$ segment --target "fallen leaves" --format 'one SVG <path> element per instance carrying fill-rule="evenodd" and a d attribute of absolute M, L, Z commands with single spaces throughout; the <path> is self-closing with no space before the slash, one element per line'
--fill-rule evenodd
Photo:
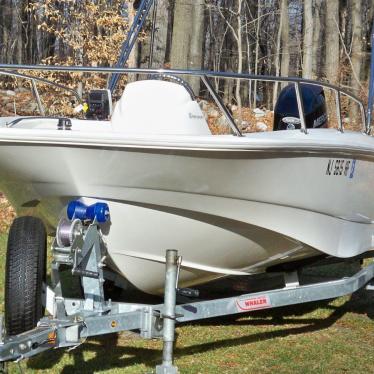
<path fill-rule="evenodd" d="M 4 233 L 8 231 L 10 225 L 16 215 L 14 210 L 8 201 L 2 193 L 0 191 L 0 233 Z"/>

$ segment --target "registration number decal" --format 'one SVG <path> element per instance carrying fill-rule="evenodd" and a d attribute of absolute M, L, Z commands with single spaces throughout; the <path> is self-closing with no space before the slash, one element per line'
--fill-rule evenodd
<path fill-rule="evenodd" d="M 340 176 L 347 177 L 351 179 L 354 177 L 355 170 L 356 166 L 356 160 L 338 159 L 330 159 L 328 162 L 326 171 L 326 175 L 329 176 Z"/>

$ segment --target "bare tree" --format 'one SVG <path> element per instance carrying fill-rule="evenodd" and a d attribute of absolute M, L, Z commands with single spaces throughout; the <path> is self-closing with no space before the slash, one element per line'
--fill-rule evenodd
<path fill-rule="evenodd" d="M 362 58 L 363 47 L 362 42 L 362 21 L 361 14 L 362 4 L 362 0 L 356 0 L 352 2 L 352 66 L 353 72 L 351 80 L 352 87 L 357 90 L 359 90 L 361 86 L 360 81 Z"/>
<path fill-rule="evenodd" d="M 237 49 L 238 59 L 237 71 L 239 74 L 243 72 L 243 52 L 242 29 L 242 16 L 243 0 L 237 0 L 237 7 L 234 16 L 236 23 L 233 24 L 223 13 L 221 8 L 218 8 L 222 17 L 231 31 L 236 44 Z M 237 103 L 239 115 L 241 116 L 242 104 L 240 88 L 241 88 L 241 83 L 240 79 L 237 79 L 236 83 L 235 96 Z M 229 12 L 233 12 L 230 9 Z"/>
<path fill-rule="evenodd" d="M 326 2 L 326 45 L 325 68 L 325 73 L 326 77 L 330 82 L 334 84 L 338 82 L 339 62 L 339 0 L 330 0 Z"/>
<path fill-rule="evenodd" d="M 153 56 L 153 65 L 156 67 L 162 67 L 164 64 L 166 59 L 166 55 L 168 32 L 168 23 L 167 21 L 169 17 L 169 0 L 157 0 L 157 13 L 155 22 L 156 24 L 156 28 L 154 41 Z"/>
<path fill-rule="evenodd" d="M 190 55 L 188 68 L 196 70 L 200 70 L 202 66 L 203 56 L 204 27 L 205 4 L 203 0 L 197 1 L 195 0 L 193 11 L 193 16 L 192 31 L 190 45 Z M 200 88 L 200 78 L 191 79 L 191 84 L 192 88 L 196 94 L 199 94 Z"/>
<path fill-rule="evenodd" d="M 185 68 L 188 66 L 189 50 L 192 28 L 191 30 L 191 26 L 193 19 L 193 0 L 176 0 L 174 8 L 174 20 L 172 41 L 171 52 L 171 66 L 174 68 Z"/>
<path fill-rule="evenodd" d="M 203 25 L 204 19 L 204 5 L 202 1 L 188 0 L 176 0 L 174 10 L 174 21 L 171 52 L 171 66 L 174 68 L 181 68 L 200 69 L 202 62 Z M 199 93 L 200 81 L 196 79 L 188 79 L 192 87 L 197 94 Z"/>
<path fill-rule="evenodd" d="M 302 71 L 303 73 L 303 77 L 310 79 L 312 78 L 313 56 L 313 0 L 304 0 L 304 22 L 303 53 L 303 67 Z"/>
<path fill-rule="evenodd" d="M 320 64 L 321 44 L 322 46 L 321 39 L 321 18 L 322 0 L 315 0 L 314 8 L 313 27 L 313 40 L 312 53 L 313 57 L 312 66 L 312 73 L 313 79 L 317 79 L 320 74 Z"/>
<path fill-rule="evenodd" d="M 2 52 L 0 55 L 0 60 L 4 63 L 5 63 L 9 62 L 8 57 L 8 46 L 10 38 L 10 34 L 8 26 L 10 17 L 11 8 L 7 0 L 2 0 L 1 5 L 1 10 L 0 17 L 1 25 L 0 29 L 1 33 L 1 46 Z"/>
<path fill-rule="evenodd" d="M 361 76 L 362 56 L 363 49 L 362 36 L 362 0 L 356 0 L 352 2 L 352 67 L 351 86 L 358 94 L 362 86 L 360 80 Z M 358 114 L 358 110 L 357 105 L 353 104 L 351 110 L 351 117 L 353 122 L 357 122 Z"/>
<path fill-rule="evenodd" d="M 290 60 L 289 37 L 290 30 L 289 27 L 289 17 L 288 0 L 281 0 L 281 18 L 282 18 L 281 37 L 282 52 L 281 61 L 281 76 L 289 76 Z"/>
<path fill-rule="evenodd" d="M 158 8 L 153 53 L 153 68 L 171 65 L 176 68 L 199 69 L 203 66 L 207 69 L 253 73 L 257 74 L 300 75 L 309 78 L 325 77 L 333 83 L 349 85 L 359 94 L 363 95 L 363 81 L 368 79 L 368 72 L 370 48 L 368 41 L 374 10 L 373 0 L 269 0 L 265 1 L 245 0 L 158 0 Z M 5 62 L 37 63 L 41 62 L 110 65 L 115 64 L 119 49 L 126 35 L 127 25 L 135 19 L 133 5 L 140 4 L 139 0 L 86 1 L 22 0 L 0 0 L 0 61 Z M 215 88 L 224 94 L 226 103 L 237 102 L 239 107 L 252 102 L 254 106 L 272 104 L 278 95 L 280 86 L 266 85 L 253 80 L 246 83 L 231 80 L 215 79 Z M 150 30 L 147 26 L 139 39 L 140 47 L 135 49 L 128 62 L 129 67 L 148 66 Z M 199 81 L 193 78 L 190 82 L 196 93 L 201 94 Z"/>
<path fill-rule="evenodd" d="M 279 29 L 277 37 L 277 41 L 275 59 L 275 73 L 278 77 L 280 72 L 282 76 L 288 76 L 289 62 L 289 54 L 288 37 L 289 29 L 288 6 L 288 0 L 281 0 L 280 7 L 280 14 Z M 276 82 L 274 86 L 273 95 L 273 106 L 274 108 L 278 95 L 278 82 Z M 282 61 L 280 64 L 280 60 Z"/>
<path fill-rule="evenodd" d="M 258 63 L 259 57 L 260 37 L 260 30 L 262 18 L 262 9 L 261 2 L 258 2 L 257 9 L 257 18 L 256 37 L 255 58 L 255 65 L 254 74 L 258 75 Z M 255 80 L 254 84 L 253 103 L 253 107 L 257 107 L 257 81 Z"/>
<path fill-rule="evenodd" d="M 10 45 L 10 52 L 13 57 L 13 61 L 18 63 L 22 63 L 22 32 L 21 28 L 22 22 L 21 15 L 22 9 L 22 5 L 20 0 L 12 0 L 11 3 L 12 7 L 11 18 L 11 32 L 12 42 Z"/>

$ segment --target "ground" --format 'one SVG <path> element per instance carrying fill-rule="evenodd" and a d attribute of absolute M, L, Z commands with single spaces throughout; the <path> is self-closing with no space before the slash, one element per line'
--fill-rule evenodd
<path fill-rule="evenodd" d="M 363 290 L 351 296 L 340 298 L 335 300 L 258 312 L 246 315 L 212 319 L 178 327 L 175 353 L 177 365 L 182 373 L 293 373 L 374 373 L 374 291 Z M 62 350 L 50 351 L 20 364 L 28 373 L 148 373 L 160 362 L 162 346 L 160 341 L 145 341 L 138 339 L 136 335 L 123 333 L 118 335 L 111 335 L 89 340 L 79 347 L 69 352 Z M 0 203 L 2 225 L 0 229 L 0 281 L 0 313 L 3 305 L 6 229 L 14 213 L 3 198 Z M 314 277 L 332 273 L 331 267 L 310 275 Z M 10 364 L 9 373 L 20 373 L 16 364 Z M 342 271 L 338 267 L 333 271 Z"/>

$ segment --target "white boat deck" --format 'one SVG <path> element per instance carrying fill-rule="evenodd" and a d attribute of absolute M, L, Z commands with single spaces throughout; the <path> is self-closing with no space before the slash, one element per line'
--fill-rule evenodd
<path fill-rule="evenodd" d="M 37 118 L 18 122 L 15 126 L 8 127 L 6 126 L 18 117 L 2 117 L 0 121 L 0 142 L 5 142 L 53 144 L 65 144 L 74 145 L 130 147 L 194 149 L 236 151 L 240 150 L 285 151 L 295 150 L 312 152 L 324 150 L 342 153 L 346 151 L 369 155 L 374 154 L 374 138 L 363 133 L 348 131 L 342 133 L 335 129 L 309 129 L 307 135 L 298 130 L 286 131 L 251 133 L 246 134 L 242 137 L 231 135 L 196 135 L 127 133 L 114 131 L 110 121 L 100 121 L 72 119 L 72 131 L 57 130 L 57 119 Z"/>

